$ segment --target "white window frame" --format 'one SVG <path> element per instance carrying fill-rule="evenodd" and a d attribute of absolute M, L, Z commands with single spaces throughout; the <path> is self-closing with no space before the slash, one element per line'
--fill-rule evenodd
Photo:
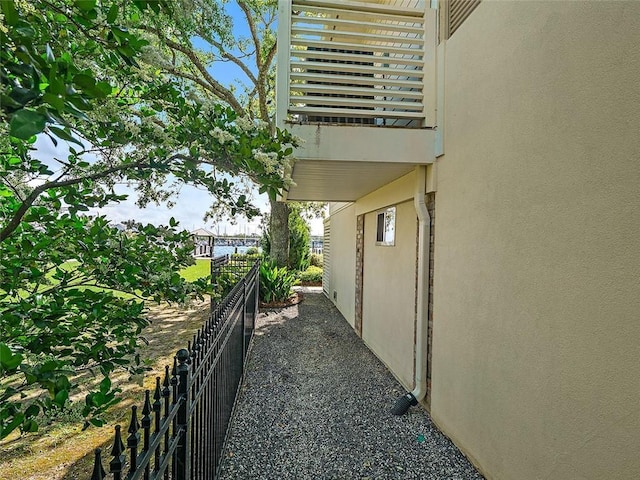
<path fill-rule="evenodd" d="M 397 213 L 395 205 L 377 212 L 376 217 L 376 246 L 395 246 L 396 217 Z"/>

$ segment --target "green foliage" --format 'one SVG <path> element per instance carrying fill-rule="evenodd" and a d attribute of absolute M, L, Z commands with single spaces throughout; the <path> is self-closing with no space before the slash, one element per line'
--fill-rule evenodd
<path fill-rule="evenodd" d="M 244 253 L 234 253 L 229 256 L 233 260 L 240 260 L 250 263 L 248 264 L 253 264 L 256 260 L 262 259 L 262 256 L 257 250 L 253 253 L 249 253 L 250 248 Z"/>
<path fill-rule="evenodd" d="M 308 267 L 305 271 L 299 273 L 298 278 L 302 284 L 320 284 L 322 281 L 322 276 L 323 272 L 322 268 L 313 265 Z"/>
<path fill-rule="evenodd" d="M 311 257 L 310 248 L 311 243 L 310 236 L 310 229 L 308 223 L 303 214 L 305 210 L 305 205 L 300 203 L 289 203 L 288 227 L 289 233 L 289 249 L 288 268 L 298 271 L 304 271 L 310 264 Z M 260 241 L 263 252 L 271 252 L 271 229 L 263 221 L 263 234 Z"/>
<path fill-rule="evenodd" d="M 250 247 L 245 252 L 247 256 L 253 256 L 260 255 L 260 252 L 258 248 L 254 247 Z"/>
<path fill-rule="evenodd" d="M 83 412 L 89 424 L 99 425 L 105 409 L 117 401 L 117 394 L 108 377 L 119 367 L 138 373 L 143 363 L 136 352 L 142 330 L 147 324 L 145 300 L 180 302 L 208 291 L 207 278 L 186 282 L 178 272 L 192 262 L 190 234 L 179 231 L 173 218 L 168 226 L 138 225 L 126 234 L 110 226 L 105 218 L 84 216 L 86 211 L 126 199 L 113 190 L 117 183 L 130 183 L 138 189 L 141 202 L 166 202 L 183 182 L 205 188 L 233 214 L 258 211 L 223 173 L 248 173 L 272 199 L 285 184 L 281 172 L 296 141 L 286 132 L 242 121 L 242 113 L 194 90 L 194 84 L 166 74 L 142 60 L 149 47 L 147 33 L 157 18 L 171 19 L 177 3 L 160 1 L 109 2 L 96 0 L 3 0 L 0 4 L 3 21 L 0 25 L 0 318 L 0 439 L 19 429 L 24 432 L 36 431 L 42 415 L 67 408 L 75 387 L 70 380 L 79 370 L 90 369 L 103 377 L 98 389 L 87 396 Z M 56 145 L 64 141 L 69 151 L 53 159 L 42 158 L 34 146 L 38 135 Z M 173 187 L 165 187 L 168 179 L 175 180 Z M 42 395 L 24 397 L 26 391 Z"/>
<path fill-rule="evenodd" d="M 227 296 L 235 286 L 243 277 L 243 273 L 234 271 L 223 272 L 215 278 L 215 286 L 212 294 L 215 300 L 219 301 Z"/>
<path fill-rule="evenodd" d="M 324 255 L 320 254 L 312 253 L 310 259 L 310 265 L 313 266 L 322 268 L 323 266 L 323 256 Z"/>
<path fill-rule="evenodd" d="M 279 302 L 283 302 L 292 296 L 292 287 L 296 284 L 297 280 L 295 273 L 290 271 L 285 267 L 278 267 L 271 262 L 267 261 L 260 264 L 260 300 L 266 303 Z"/>
<path fill-rule="evenodd" d="M 301 208 L 298 203 L 290 205 L 289 224 L 289 268 L 299 271 L 303 271 L 307 269 L 310 263 L 310 231 L 308 223 L 301 215 Z"/>
<path fill-rule="evenodd" d="M 74 387 L 69 380 L 78 370 L 91 369 L 104 377 L 99 391 L 89 393 L 83 413 L 91 424 L 98 425 L 106 408 L 117 402 L 116 392 L 107 379 L 114 370 L 125 367 L 134 374 L 142 370 L 142 361 L 136 352 L 142 330 L 148 324 L 143 299 L 181 301 L 190 296 L 203 294 L 208 288 L 206 279 L 192 283 L 185 282 L 177 271 L 192 262 L 188 233 L 170 227 L 138 226 L 138 234 L 125 234 L 111 227 L 103 217 L 91 218 L 54 212 L 41 208 L 29 215 L 39 215 L 35 225 L 23 221 L 8 240 L 0 243 L 0 337 L 0 434 L 3 438 L 17 428 L 27 432 L 37 430 L 36 416 L 41 412 L 66 409 Z M 23 400 L 20 393 L 36 389 L 46 394 L 34 400 Z"/>

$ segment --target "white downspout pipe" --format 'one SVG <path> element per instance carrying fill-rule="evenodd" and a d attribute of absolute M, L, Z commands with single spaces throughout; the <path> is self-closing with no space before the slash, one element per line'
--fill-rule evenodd
<path fill-rule="evenodd" d="M 417 307 L 415 353 L 415 367 L 414 390 L 398 399 L 392 410 L 393 415 L 403 415 L 411 405 L 415 405 L 425 397 L 427 392 L 427 381 L 426 377 L 428 356 L 428 309 L 429 287 L 429 263 L 430 217 L 425 200 L 426 184 L 426 166 L 416 166 L 416 183 L 414 197 L 414 204 L 418 218 L 418 246 L 417 269 Z"/>
<path fill-rule="evenodd" d="M 428 330 L 429 269 L 430 257 L 429 253 L 430 235 L 430 218 L 425 199 L 427 166 L 416 166 L 416 189 L 414 197 L 414 203 L 418 218 L 418 244 L 417 273 L 417 303 L 415 369 L 415 388 L 411 393 L 419 402 L 426 396 L 427 390 Z"/>

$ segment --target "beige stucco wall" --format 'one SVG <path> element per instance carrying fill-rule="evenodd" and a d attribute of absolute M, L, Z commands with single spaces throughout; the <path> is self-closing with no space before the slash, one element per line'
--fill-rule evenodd
<path fill-rule="evenodd" d="M 330 241 L 330 274 L 329 297 L 353 328 L 355 317 L 355 292 L 356 224 L 355 205 L 351 203 L 331 203 L 330 208 L 331 236 Z M 336 292 L 336 300 L 333 296 L 334 291 Z"/>
<path fill-rule="evenodd" d="M 330 297 L 337 291 L 336 306 L 353 328 L 355 317 L 355 250 L 356 220 L 358 215 L 365 215 L 365 233 L 364 250 L 362 338 L 371 350 L 383 361 L 406 388 L 413 389 L 414 367 L 416 251 L 417 218 L 412 198 L 415 188 L 415 174 L 413 172 L 352 203 L 330 203 L 331 240 Z M 376 213 L 389 206 L 396 206 L 396 244 L 392 247 L 376 246 Z"/>
<path fill-rule="evenodd" d="M 389 368 L 407 389 L 413 388 L 414 366 L 415 311 L 416 254 L 417 216 L 412 202 L 396 204 L 395 246 L 384 246 L 376 245 L 376 211 L 365 214 L 365 224 L 363 290 L 363 310 L 362 337 L 364 341 Z"/>
<path fill-rule="evenodd" d="M 640 479 L 640 108 L 640 2 L 493 2 L 485 0 L 446 44 L 445 156 L 437 162 L 432 416 L 436 422 L 493 479 Z"/>

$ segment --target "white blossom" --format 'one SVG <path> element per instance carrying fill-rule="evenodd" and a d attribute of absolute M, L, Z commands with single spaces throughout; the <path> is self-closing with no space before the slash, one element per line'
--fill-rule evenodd
<path fill-rule="evenodd" d="M 30 2 L 25 0 L 16 0 L 15 3 L 16 8 L 23 11 L 22 12 L 26 15 L 27 14 L 31 14 L 36 12 L 35 6 Z"/>
<path fill-rule="evenodd" d="M 256 122 L 256 128 L 260 130 L 263 130 L 268 128 L 268 123 L 260 119 L 259 118 Z"/>
<path fill-rule="evenodd" d="M 252 154 L 253 158 L 264 166 L 267 173 L 274 173 L 279 169 L 280 165 L 278 161 L 278 154 L 275 152 L 264 152 L 259 149 L 253 149 Z"/>
<path fill-rule="evenodd" d="M 136 136 L 140 134 L 140 127 L 135 123 L 131 121 L 125 121 L 124 124 L 124 129 L 133 136 Z"/>
<path fill-rule="evenodd" d="M 247 117 L 240 117 L 235 119 L 235 123 L 237 128 L 242 132 L 246 132 L 254 129 L 255 127 L 254 123 Z"/>
<path fill-rule="evenodd" d="M 213 130 L 210 130 L 209 134 L 215 139 L 222 145 L 228 142 L 233 142 L 237 143 L 237 140 L 234 135 L 227 131 L 223 130 L 216 126 Z"/>

